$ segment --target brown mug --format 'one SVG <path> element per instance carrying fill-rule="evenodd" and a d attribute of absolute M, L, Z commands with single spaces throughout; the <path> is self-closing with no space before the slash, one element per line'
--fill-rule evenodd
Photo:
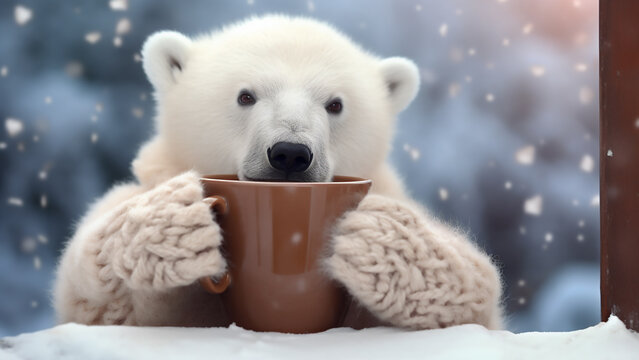
<path fill-rule="evenodd" d="M 326 254 L 330 231 L 336 219 L 349 210 L 354 209 L 367 193 L 371 185 L 371 180 L 336 175 L 331 182 L 273 182 L 239 181 L 235 175 L 212 175 L 201 178 L 206 198 L 216 214 L 216 220 L 222 229 L 224 238 L 222 250 L 230 270 L 219 279 L 202 278 L 199 283 L 209 292 L 221 295 L 227 313 L 231 321 L 248 330 L 296 333 L 307 333 L 318 332 L 342 325 L 350 302 L 343 289 L 324 273 L 321 262 Z"/>

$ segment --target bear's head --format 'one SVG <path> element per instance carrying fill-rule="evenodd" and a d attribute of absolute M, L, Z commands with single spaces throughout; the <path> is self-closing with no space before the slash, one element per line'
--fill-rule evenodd
<path fill-rule="evenodd" d="M 153 34 L 144 44 L 142 52 L 144 69 L 154 88 L 157 105 L 157 132 L 171 156 L 185 168 L 193 168 L 202 173 L 236 173 L 241 179 L 307 181 L 330 181 L 333 175 L 369 176 L 383 163 L 389 151 L 396 117 L 415 97 L 419 86 L 419 71 L 412 61 L 397 57 L 381 59 L 368 53 L 329 25 L 311 19 L 280 16 L 267 16 L 243 21 L 211 34 L 190 38 L 176 32 L 164 31 Z"/>

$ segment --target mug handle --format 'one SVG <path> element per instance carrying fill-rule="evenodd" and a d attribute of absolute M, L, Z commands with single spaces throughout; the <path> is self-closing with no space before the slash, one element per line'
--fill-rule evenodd
<path fill-rule="evenodd" d="M 231 276 L 228 271 L 218 280 L 213 280 L 210 276 L 204 277 L 199 279 L 200 285 L 207 291 L 214 294 L 221 294 L 226 290 L 231 283 Z M 228 212 L 228 202 L 224 197 L 217 195 L 203 199 L 204 202 L 208 204 L 211 209 L 218 215 L 226 215 Z"/>

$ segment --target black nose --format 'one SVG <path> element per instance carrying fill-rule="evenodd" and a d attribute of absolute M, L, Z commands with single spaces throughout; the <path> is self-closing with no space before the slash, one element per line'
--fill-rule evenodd
<path fill-rule="evenodd" d="M 305 145 L 286 142 L 278 142 L 273 147 L 268 149 L 267 153 L 271 166 L 276 169 L 285 172 L 286 174 L 305 171 L 310 166 L 313 156 L 309 148 Z"/>

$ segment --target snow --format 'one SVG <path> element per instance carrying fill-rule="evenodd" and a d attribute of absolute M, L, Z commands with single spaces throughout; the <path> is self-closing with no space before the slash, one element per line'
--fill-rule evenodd
<path fill-rule="evenodd" d="M 580 165 L 581 170 L 585 172 L 592 172 L 594 168 L 594 159 L 589 155 L 584 155 L 581 160 Z"/>
<path fill-rule="evenodd" d="M 541 66 L 535 65 L 537 66 L 532 66 L 530 70 L 531 70 L 532 75 L 535 77 L 540 77 L 544 75 L 546 70 L 545 69 L 543 66 Z"/>
<path fill-rule="evenodd" d="M 131 21 L 127 18 L 121 18 L 116 25 L 115 31 L 117 35 L 123 35 L 128 33 L 131 29 Z"/>
<path fill-rule="evenodd" d="M 610 149 L 608 150 L 606 155 L 609 157 L 613 157 L 613 151 Z"/>
<path fill-rule="evenodd" d="M 25 25 L 32 19 L 33 13 L 31 9 L 21 5 L 17 5 L 14 9 L 14 17 L 15 21 L 18 25 L 23 26 Z"/>
<path fill-rule="evenodd" d="M 534 26 L 532 23 L 528 23 L 524 25 L 522 29 L 522 33 L 526 35 L 530 34 L 533 30 Z"/>
<path fill-rule="evenodd" d="M 438 191 L 441 201 L 445 201 L 448 199 L 449 195 L 448 191 L 446 188 L 440 187 Z"/>
<path fill-rule="evenodd" d="M 534 162 L 535 158 L 535 153 L 536 151 L 534 146 L 530 145 L 521 148 L 516 151 L 515 156 L 516 161 L 520 164 L 525 165 L 530 165 Z"/>
<path fill-rule="evenodd" d="M 587 65 L 584 63 L 577 63 L 574 68 L 575 68 L 576 71 L 581 72 L 585 72 L 587 69 Z"/>
<path fill-rule="evenodd" d="M 559 333 L 547 333 L 535 332 L 515 334 L 507 331 L 491 331 L 477 325 L 465 325 L 436 330 L 408 331 L 390 328 L 372 328 L 358 331 L 344 328 L 334 329 L 322 333 L 303 335 L 252 332 L 233 326 L 229 328 L 188 328 L 105 326 L 89 326 L 74 324 L 66 324 L 38 332 L 0 339 L 0 358 L 5 359 L 35 358 L 44 360 L 64 358 L 85 359 L 131 359 L 148 360 L 201 358 L 284 359 L 388 359 L 411 358 L 446 359 L 542 359 L 546 360 L 595 359 L 636 359 L 639 352 L 639 335 L 626 329 L 619 319 L 613 316 L 608 321 L 583 330 Z"/>
<path fill-rule="evenodd" d="M 22 121 L 18 119 L 12 118 L 9 118 L 5 119 L 5 128 L 7 132 L 10 137 L 14 137 L 18 135 L 22 132 L 24 127 Z"/>
<path fill-rule="evenodd" d="M 94 44 L 98 42 L 101 38 L 101 33 L 97 31 L 93 31 L 86 34 L 85 35 L 85 41 L 89 43 L 90 44 Z"/>
<path fill-rule="evenodd" d="M 0 76 L 5 77 L 8 75 L 9 70 L 7 66 L 2 66 L 0 69 Z"/>
<path fill-rule="evenodd" d="M 109 3 L 111 10 L 116 11 L 123 11 L 127 10 L 128 6 L 128 1 L 126 0 L 111 0 Z"/>
<path fill-rule="evenodd" d="M 21 198 L 15 197 L 10 197 L 6 200 L 8 204 L 13 206 L 22 207 L 23 205 L 23 201 Z"/>
<path fill-rule="evenodd" d="M 589 86 L 585 86 L 580 88 L 579 93 L 579 101 L 584 105 L 590 104 L 592 101 L 594 97 L 594 93 L 592 89 Z"/>
<path fill-rule="evenodd" d="M 439 29 L 439 33 L 441 37 L 446 37 L 446 36 L 448 32 L 448 25 L 445 23 L 444 23 L 440 25 Z"/>
<path fill-rule="evenodd" d="M 537 216 L 541 215 L 543 206 L 543 198 L 539 195 L 537 195 L 532 197 L 525 200 L 524 205 L 524 211 L 525 213 L 530 215 Z"/>

